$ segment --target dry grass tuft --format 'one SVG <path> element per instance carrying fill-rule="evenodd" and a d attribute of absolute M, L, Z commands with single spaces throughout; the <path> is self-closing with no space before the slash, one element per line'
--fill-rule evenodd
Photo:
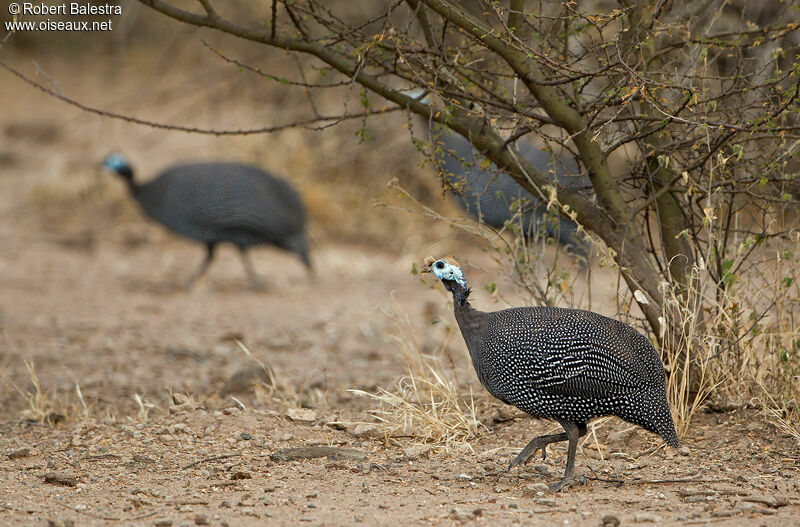
<path fill-rule="evenodd" d="M 468 442 L 480 435 L 482 425 L 477 417 L 474 399 L 471 389 L 465 394 L 460 388 L 455 361 L 448 347 L 453 331 L 452 326 L 447 330 L 443 343 L 431 356 L 422 351 L 407 315 L 402 314 L 394 304 L 391 312 L 384 313 L 393 324 L 395 332 L 392 336 L 406 363 L 408 375 L 400 379 L 394 391 L 379 388 L 376 394 L 354 389 L 350 392 L 367 397 L 379 403 L 379 408 L 369 411 L 385 437 L 398 439 L 403 438 L 440 448 L 446 451 L 471 449 Z"/>
<path fill-rule="evenodd" d="M 24 392 L 14 384 L 15 389 L 21 394 L 26 401 L 27 405 L 26 409 L 22 411 L 22 416 L 29 421 L 53 425 L 63 420 L 64 416 L 62 412 L 56 410 L 56 405 L 54 401 L 46 390 L 42 390 L 33 362 L 23 361 L 28 371 L 32 389 Z"/>

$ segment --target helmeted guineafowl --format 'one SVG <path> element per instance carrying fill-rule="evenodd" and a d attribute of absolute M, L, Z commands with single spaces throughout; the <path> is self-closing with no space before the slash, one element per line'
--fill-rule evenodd
<path fill-rule="evenodd" d="M 555 240 L 571 253 L 586 258 L 590 245 L 579 236 L 576 223 L 562 216 L 548 217 L 547 209 L 540 199 L 519 186 L 510 175 L 499 170 L 497 166 L 483 157 L 464 136 L 435 124 L 431 132 L 436 160 L 445 178 L 455 190 L 455 194 L 461 206 L 474 217 L 495 228 L 503 228 L 508 221 L 519 221 L 524 235 L 530 237 L 544 227 L 544 233 Z M 592 188 L 588 177 L 579 175 L 579 169 L 573 161 L 563 156 L 554 156 L 542 150 L 530 142 L 521 139 L 517 144 L 520 155 L 562 188 L 581 191 Z M 415 88 L 405 91 L 406 95 L 427 104 L 429 100 L 425 89 Z M 429 123 L 420 117 L 420 122 Z M 516 216 L 518 210 L 521 218 Z"/>
<path fill-rule="evenodd" d="M 207 251 L 205 260 L 187 282 L 189 286 L 206 271 L 213 258 L 216 245 L 222 242 L 231 243 L 239 249 L 251 285 L 256 288 L 260 285 L 245 251 L 252 246 L 268 244 L 296 253 L 307 267 L 311 268 L 305 229 L 305 211 L 300 197 L 290 184 L 254 167 L 240 164 L 219 162 L 177 165 L 168 169 L 148 183 L 138 184 L 134 179 L 134 171 L 122 155 L 112 154 L 103 161 L 102 167 L 121 176 L 126 182 L 132 195 L 147 215 L 177 233 L 205 244 Z"/>
<path fill-rule="evenodd" d="M 575 222 L 561 216 L 548 217 L 546 206 L 540 200 L 518 185 L 507 173 L 500 171 L 494 163 L 487 164 L 466 138 L 454 132 L 442 132 L 435 138 L 440 144 L 436 155 L 446 179 L 457 190 L 455 194 L 461 206 L 473 216 L 494 228 L 502 228 L 510 221 L 517 221 L 526 236 L 531 236 L 543 228 L 545 235 L 551 237 L 573 254 L 585 257 L 588 251 L 588 245 L 578 234 Z M 561 187 L 576 190 L 590 187 L 589 179 L 577 177 L 578 169 L 570 159 L 554 157 L 526 141 L 519 141 L 519 152 L 525 159 L 542 172 L 551 176 Z M 518 209 L 522 218 L 515 218 Z"/>
<path fill-rule="evenodd" d="M 530 441 L 508 467 L 523 464 L 541 448 L 544 459 L 546 446 L 552 442 L 569 441 L 565 477 L 550 488 L 555 491 L 575 481 L 574 462 L 578 439 L 587 433 L 587 423 L 591 418 L 613 415 L 660 435 L 668 445 L 678 448 L 678 441 L 665 391 L 665 371 L 658 354 L 648 339 L 629 325 L 590 311 L 548 307 L 521 307 L 487 313 L 473 309 L 468 301 L 470 292 L 461 269 L 453 256 L 440 259 L 426 258 L 421 271 L 433 273 L 453 295 L 455 317 L 468 348 L 478 378 L 491 395 L 535 417 L 555 420 L 564 427 L 565 433 L 539 436 Z"/>

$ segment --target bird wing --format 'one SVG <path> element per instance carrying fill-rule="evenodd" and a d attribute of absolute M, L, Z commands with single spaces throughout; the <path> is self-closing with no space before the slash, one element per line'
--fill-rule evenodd
<path fill-rule="evenodd" d="M 289 185 L 262 172 L 245 166 L 222 164 L 205 164 L 191 167 L 178 173 L 178 178 L 163 178 L 170 182 L 176 199 L 182 203 L 185 211 L 183 221 L 190 223 L 199 231 L 217 233 L 226 232 L 243 232 L 278 243 L 286 237 L 302 231 L 304 227 L 304 210 L 298 195 Z"/>
<path fill-rule="evenodd" d="M 642 342 L 634 336 L 647 340 L 626 324 L 591 313 L 573 310 L 561 310 L 542 308 L 529 308 L 532 313 L 519 312 L 512 317 L 517 331 L 509 332 L 498 331 L 496 336 L 497 342 L 511 358 L 505 363 L 517 382 L 549 394 L 582 397 L 610 397 L 628 395 L 639 391 L 646 382 L 647 376 L 646 369 L 636 349 L 642 347 Z M 502 323 L 495 326 L 502 328 Z"/>

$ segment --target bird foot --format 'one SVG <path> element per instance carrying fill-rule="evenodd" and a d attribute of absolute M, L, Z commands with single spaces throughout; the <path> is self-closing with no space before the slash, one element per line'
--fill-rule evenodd
<path fill-rule="evenodd" d="M 554 484 L 549 487 L 552 492 L 558 492 L 562 490 L 579 484 L 582 485 L 586 485 L 587 481 L 585 477 L 579 474 L 580 475 L 574 475 L 568 476 L 564 478 L 560 481 Z"/>
<path fill-rule="evenodd" d="M 527 447 L 511 462 L 507 470 L 510 471 L 514 466 L 523 465 L 528 462 L 529 459 L 535 455 L 536 451 L 541 449 L 542 455 L 542 460 L 546 460 L 546 446 L 532 448 L 529 452 Z"/>

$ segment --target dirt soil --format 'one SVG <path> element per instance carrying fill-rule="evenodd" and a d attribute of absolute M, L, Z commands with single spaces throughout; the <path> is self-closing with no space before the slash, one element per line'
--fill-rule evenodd
<path fill-rule="evenodd" d="M 588 483 L 553 495 L 544 486 L 560 479 L 565 461 L 564 445 L 550 447 L 547 458 L 508 473 L 501 471 L 531 437 L 557 429 L 552 423 L 536 422 L 492 404 L 477 385 L 458 338 L 453 341 L 459 367 L 487 409 L 482 434 L 463 449 L 426 448 L 405 437 L 388 440 L 340 423 L 365 421 L 374 403 L 347 390 L 393 388 L 406 369 L 393 339 L 392 321 L 381 312 L 394 309 L 408 315 L 415 332 L 428 348 L 441 345 L 442 324 L 453 324 L 445 295 L 422 284 L 408 271 L 426 254 L 453 251 L 480 267 L 489 261 L 479 250 L 434 227 L 376 245 L 333 234 L 336 213 L 312 214 L 316 273 L 310 277 L 295 258 L 270 248 L 254 252 L 255 267 L 267 284 L 267 292 L 251 292 L 235 252 L 224 249 L 206 277 L 188 292 L 175 286 L 202 260 L 202 248 L 175 238 L 143 220 L 127 200 L 120 183 L 95 171 L 97 155 L 122 142 L 150 170 L 192 153 L 252 159 L 250 140 L 228 142 L 156 132 L 88 117 L 8 80 L 1 88 L 2 99 L 17 102 L 0 116 L 5 141 L 0 153 L 0 523 L 4 525 L 396 525 L 705 525 L 800 525 L 800 444 L 750 409 L 697 415 L 678 453 L 664 448 L 656 437 L 612 419 L 582 443 L 576 465 Z M 299 161 L 308 150 L 291 150 L 305 135 L 276 138 L 277 163 L 311 173 L 319 160 Z M 283 391 L 273 394 L 252 391 L 246 374 L 258 371 L 256 358 L 272 368 Z M 96 77 L 69 81 L 57 75 L 67 93 L 83 93 L 81 83 L 99 82 Z M 607 280 L 595 294 L 613 308 L 614 280 Z M 388 209 L 372 209 L 355 224 L 370 228 Z M 487 293 L 476 286 L 476 306 L 497 309 Z M 317 155 L 334 156 L 339 144 L 324 139 Z M 471 266 L 468 278 L 481 285 L 493 278 Z M 34 369 L 43 397 L 25 400 L 37 391 L 26 362 Z M 43 411 L 53 424 L 37 423 L 35 411 Z M 382 186 L 391 173 L 374 175 Z M 237 338 L 253 355 L 250 359 L 237 344 Z"/>

